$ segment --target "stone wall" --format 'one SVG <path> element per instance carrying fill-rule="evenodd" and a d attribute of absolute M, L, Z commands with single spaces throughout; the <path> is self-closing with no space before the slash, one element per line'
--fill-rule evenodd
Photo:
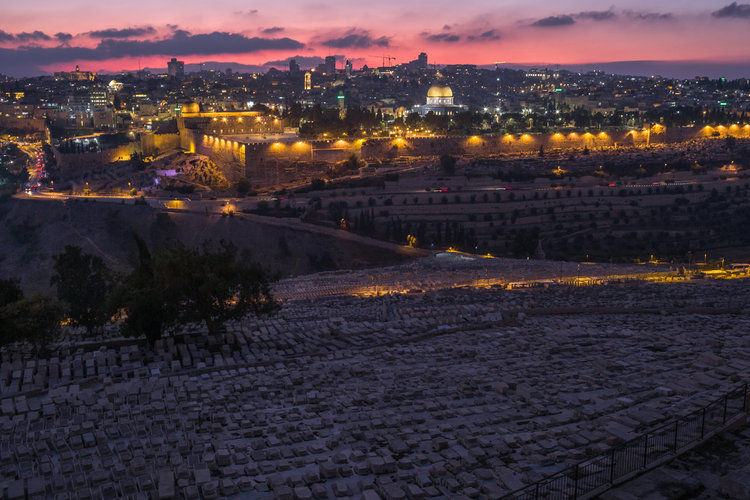
<path fill-rule="evenodd" d="M 131 155 L 138 152 L 138 145 L 133 143 L 99 152 L 91 153 L 62 154 L 54 147 L 54 155 L 63 177 L 76 177 L 81 175 L 85 172 L 116 161 L 130 159 Z"/>
<path fill-rule="evenodd" d="M 195 152 L 209 157 L 231 183 L 237 182 L 240 178 L 245 176 L 245 167 L 246 163 L 245 152 L 245 145 L 234 141 L 229 141 L 222 139 L 212 139 L 205 135 L 201 135 L 199 141 L 195 141 Z"/>
<path fill-rule="evenodd" d="M 14 129 L 23 131 L 27 133 L 46 133 L 46 125 L 45 120 L 41 119 L 27 118 L 18 118 L 11 116 L 4 116 L 0 115 L 0 130 L 10 130 Z"/>
<path fill-rule="evenodd" d="M 542 147 L 546 152 L 565 150 L 574 150 L 608 148 L 615 146 L 639 146 L 678 142 L 699 138 L 713 137 L 722 138 L 727 136 L 750 137 L 750 126 L 742 127 L 735 125 L 730 127 L 704 128 L 692 127 L 663 129 L 656 126 L 650 131 L 630 131 L 541 134 L 511 134 L 503 135 L 423 137 L 413 138 L 375 138 L 352 140 L 339 139 L 335 140 L 314 141 L 243 143 L 206 135 L 187 129 L 181 129 L 181 148 L 209 156 L 222 170 L 231 181 L 243 175 L 249 178 L 268 169 L 287 168 L 293 164 L 319 162 L 333 163 L 347 159 L 352 153 L 367 161 L 385 161 L 408 157 L 438 157 L 445 154 L 482 157 L 507 154 L 538 153 Z"/>
<path fill-rule="evenodd" d="M 178 149 L 181 147 L 181 137 L 179 133 L 175 133 L 173 134 L 141 134 L 140 139 L 141 149 L 144 155 L 158 155 L 171 150 Z"/>

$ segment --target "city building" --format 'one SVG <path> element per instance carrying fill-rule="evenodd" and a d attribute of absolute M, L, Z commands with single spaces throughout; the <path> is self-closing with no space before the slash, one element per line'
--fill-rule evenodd
<path fill-rule="evenodd" d="M 336 60 L 335 56 L 326 56 L 323 64 L 319 65 L 320 71 L 325 74 L 330 75 L 334 74 L 336 70 Z"/>
<path fill-rule="evenodd" d="M 422 72 L 428 69 L 428 59 L 426 53 L 423 52 L 418 55 L 417 59 L 407 62 L 405 66 L 406 71 L 413 73 L 417 73 Z"/>
<path fill-rule="evenodd" d="M 184 66 L 184 61 L 179 61 L 174 57 L 169 61 L 167 62 L 168 74 L 170 77 L 178 79 L 183 79 L 185 75 Z"/>
<path fill-rule="evenodd" d="M 96 78 L 97 74 L 96 72 L 85 71 L 81 71 L 78 65 L 76 65 L 75 70 L 71 72 L 55 72 L 53 77 L 57 80 L 85 81 L 92 81 Z"/>
<path fill-rule="evenodd" d="M 91 104 L 91 109 L 98 109 L 105 108 L 112 105 L 107 90 L 101 88 L 97 88 L 90 91 L 89 95 L 89 99 Z"/>

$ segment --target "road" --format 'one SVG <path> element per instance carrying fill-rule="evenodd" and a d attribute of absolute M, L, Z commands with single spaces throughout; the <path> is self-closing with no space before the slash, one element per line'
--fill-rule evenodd
<path fill-rule="evenodd" d="M 37 143 L 17 142 L 19 149 L 29 156 L 29 162 L 27 166 L 29 175 L 29 179 L 25 186 L 25 190 L 30 193 L 39 190 L 43 179 L 47 178 L 47 173 L 45 168 L 46 160 L 41 143 Z"/>

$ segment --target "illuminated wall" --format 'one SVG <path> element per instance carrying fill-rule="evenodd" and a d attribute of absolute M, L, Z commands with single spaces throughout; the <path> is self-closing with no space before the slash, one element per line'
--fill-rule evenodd
<path fill-rule="evenodd" d="M 129 160 L 132 154 L 139 151 L 137 143 L 131 143 L 127 145 L 109 149 L 99 152 L 94 152 L 63 154 L 54 148 L 54 155 L 63 177 L 76 177 L 95 168 L 120 160 Z"/>
<path fill-rule="evenodd" d="M 363 140 L 350 141 L 342 139 L 337 140 L 281 142 L 247 144 L 247 151 L 246 162 L 247 176 L 249 177 L 266 168 L 290 165 L 296 162 L 303 162 L 307 163 L 318 162 L 334 163 L 348 159 L 352 153 L 361 156 Z"/>
<path fill-rule="evenodd" d="M 141 145 L 141 149 L 144 155 L 157 155 L 175 149 L 181 148 L 182 142 L 179 132 L 174 134 L 141 134 L 140 139 Z"/>
<path fill-rule="evenodd" d="M 216 112 L 214 113 L 187 113 L 177 118 L 177 124 L 180 132 L 186 129 L 213 135 L 229 135 L 275 133 L 283 132 L 283 123 L 278 117 L 271 115 L 264 115 L 258 112 Z"/>
<path fill-rule="evenodd" d="M 220 169 L 230 182 L 237 182 L 240 178 L 245 176 L 246 152 L 246 144 L 214 136 L 206 135 L 201 135 L 198 141 L 195 143 L 196 153 L 208 156 L 213 163 Z"/>
<path fill-rule="evenodd" d="M 351 141 L 342 139 L 319 141 L 311 141 L 244 143 L 208 134 L 187 130 L 180 134 L 182 148 L 208 156 L 232 182 L 243 176 L 251 178 L 269 169 L 285 168 L 298 163 L 333 163 L 345 160 L 353 153 L 367 161 L 398 159 L 404 157 L 437 157 L 445 154 L 481 157 L 500 154 L 538 153 L 541 147 L 548 152 L 557 151 L 608 148 L 619 146 L 643 146 L 677 142 L 704 137 L 714 137 L 719 138 L 729 136 L 750 138 L 750 126 L 736 126 L 709 128 L 666 128 L 659 125 L 646 130 L 606 132 L 573 132 L 546 134 L 517 134 L 459 137 L 420 137 L 361 139 Z"/>

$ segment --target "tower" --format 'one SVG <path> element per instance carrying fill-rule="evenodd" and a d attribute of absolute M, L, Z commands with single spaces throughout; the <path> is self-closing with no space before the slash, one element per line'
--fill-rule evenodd
<path fill-rule="evenodd" d="M 339 116 L 342 120 L 346 115 L 345 98 L 344 92 L 340 91 L 337 97 L 338 104 L 339 110 Z"/>
<path fill-rule="evenodd" d="M 324 64 L 325 72 L 327 74 L 335 74 L 336 68 L 336 60 L 335 56 L 326 56 Z"/>
<path fill-rule="evenodd" d="M 312 81 L 312 75 L 310 71 L 306 71 L 304 77 L 304 90 L 309 92 L 312 88 L 312 84 L 311 79 Z"/>

